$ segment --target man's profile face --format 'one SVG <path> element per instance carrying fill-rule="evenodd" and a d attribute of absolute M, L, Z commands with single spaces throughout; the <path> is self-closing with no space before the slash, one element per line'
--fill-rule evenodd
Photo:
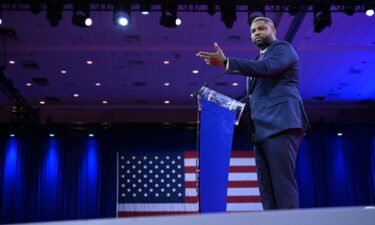
<path fill-rule="evenodd" d="M 269 46 L 276 38 L 275 33 L 276 35 L 276 30 L 269 24 L 263 21 L 259 20 L 252 23 L 251 28 L 251 39 L 255 46 L 263 50 Z"/>

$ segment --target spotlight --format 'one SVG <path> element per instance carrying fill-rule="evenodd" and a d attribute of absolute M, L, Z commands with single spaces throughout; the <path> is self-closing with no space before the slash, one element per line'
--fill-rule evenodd
<path fill-rule="evenodd" d="M 211 3 L 212 4 L 208 4 L 207 6 L 207 10 L 208 14 L 212 16 L 213 15 L 216 13 L 216 5 Z"/>
<path fill-rule="evenodd" d="M 2 8 L 3 10 L 2 5 L 0 2 L 0 26 L 2 23 Z"/>
<path fill-rule="evenodd" d="M 374 15 L 374 6 L 368 6 L 370 7 L 366 7 L 366 15 L 370 17 Z"/>
<path fill-rule="evenodd" d="M 92 25 L 92 23 L 93 23 L 91 18 L 86 18 L 85 23 L 86 26 L 88 27 Z"/>
<path fill-rule="evenodd" d="M 258 17 L 264 17 L 265 15 L 265 9 L 263 4 L 259 3 L 248 4 L 248 24 L 251 26 L 253 20 Z"/>
<path fill-rule="evenodd" d="M 2 6 L 0 3 L 0 24 L 1 26 L 3 21 L 2 20 Z"/>
<path fill-rule="evenodd" d="M 120 0 L 114 3 L 114 15 L 113 20 L 114 18 L 114 24 L 119 26 L 124 27 L 130 24 L 131 10 L 131 4 Z"/>
<path fill-rule="evenodd" d="M 50 137 L 55 137 L 55 134 L 54 133 L 50 133 L 49 136 Z"/>
<path fill-rule="evenodd" d="M 140 5 L 140 10 L 142 15 L 148 15 L 150 14 L 151 6 L 148 4 L 146 4 L 144 3 Z"/>
<path fill-rule="evenodd" d="M 41 11 L 41 9 L 40 0 L 32 0 L 30 3 L 30 10 L 32 13 L 32 14 L 36 15 L 40 13 Z"/>
<path fill-rule="evenodd" d="M 180 26 L 182 22 L 181 19 L 177 18 L 175 22 L 177 26 Z"/>
<path fill-rule="evenodd" d="M 93 133 L 89 133 L 88 136 L 90 137 L 94 137 L 94 134 Z"/>
<path fill-rule="evenodd" d="M 46 17 L 52 27 L 57 27 L 59 23 L 62 18 L 62 16 L 63 4 L 59 3 L 55 3 L 50 1 L 48 1 L 47 6 L 47 10 Z"/>
<path fill-rule="evenodd" d="M 349 4 L 344 6 L 344 11 L 346 15 L 352 16 L 355 12 L 355 5 L 353 4 Z"/>
<path fill-rule="evenodd" d="M 173 3 L 168 4 L 161 4 L 162 14 L 159 22 L 162 26 L 170 28 L 176 27 L 177 13 L 177 4 L 171 4 Z"/>
<path fill-rule="evenodd" d="M 300 7 L 296 4 L 291 4 L 288 8 L 288 12 L 289 14 L 295 16 L 293 15 L 297 15 L 300 11 Z"/>
<path fill-rule="evenodd" d="M 233 25 L 237 18 L 236 15 L 236 5 L 232 4 L 227 5 L 223 4 L 224 5 L 220 5 L 221 17 L 221 21 L 224 22 L 225 25 L 228 29 L 233 27 Z"/>
<path fill-rule="evenodd" d="M 88 1 L 80 1 L 73 3 L 73 10 L 72 23 L 77 26 L 80 27 L 87 27 L 92 25 L 92 21 L 90 17 L 90 5 Z"/>
<path fill-rule="evenodd" d="M 332 21 L 330 9 L 330 4 L 318 4 L 313 7 L 314 20 L 314 32 L 318 33 L 320 32 L 332 24 Z"/>

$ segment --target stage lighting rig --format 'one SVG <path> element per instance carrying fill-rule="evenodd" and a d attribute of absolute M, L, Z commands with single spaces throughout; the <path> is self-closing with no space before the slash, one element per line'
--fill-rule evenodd
<path fill-rule="evenodd" d="M 61 3 L 56 2 L 52 1 L 48 1 L 47 6 L 47 8 L 46 17 L 52 27 L 57 27 L 62 18 L 63 4 Z"/>
<path fill-rule="evenodd" d="M 80 27 L 87 27 L 92 25 L 92 20 L 90 17 L 90 3 L 87 1 L 80 1 L 73 3 L 73 10 L 72 23 L 77 26 Z"/>
<path fill-rule="evenodd" d="M 314 21 L 314 32 L 319 33 L 325 29 L 326 27 L 331 26 L 332 22 L 331 13 L 330 9 L 331 5 L 330 3 L 326 3 L 322 1 L 321 3 L 314 5 L 313 9 Z"/>
<path fill-rule="evenodd" d="M 172 28 L 177 26 L 176 21 L 178 19 L 177 16 L 177 11 L 178 5 L 174 3 L 168 3 L 166 4 L 161 4 L 161 8 L 162 12 L 159 23 L 163 26 L 165 27 Z"/>
<path fill-rule="evenodd" d="M 233 27 L 233 25 L 237 18 L 236 15 L 236 5 L 232 4 L 222 4 L 221 6 L 220 4 L 221 17 L 221 21 L 224 22 L 225 25 L 228 29 Z"/>
<path fill-rule="evenodd" d="M 119 26 L 124 27 L 129 25 L 131 21 L 131 4 L 127 1 L 123 1 L 119 0 L 115 2 L 114 1 L 113 14 L 114 12 L 113 16 L 114 24 Z"/>

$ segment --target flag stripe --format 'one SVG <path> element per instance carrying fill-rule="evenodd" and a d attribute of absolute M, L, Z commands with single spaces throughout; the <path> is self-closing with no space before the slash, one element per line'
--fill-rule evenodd
<path fill-rule="evenodd" d="M 229 181 L 236 181 L 253 180 L 257 180 L 257 174 L 255 173 L 230 173 L 229 176 Z M 186 175 L 185 173 L 185 181 L 196 181 L 196 174 L 191 173 L 187 173 Z"/>
<path fill-rule="evenodd" d="M 227 204 L 227 211 L 233 212 L 234 211 L 240 212 L 240 211 L 244 212 L 245 211 L 258 211 L 263 210 L 262 205 L 261 203 L 234 203 L 232 204 Z"/>
<path fill-rule="evenodd" d="M 185 197 L 185 202 L 188 203 L 198 203 L 198 196 L 189 196 Z"/>
<path fill-rule="evenodd" d="M 230 203 L 247 203 L 245 202 L 252 203 L 257 203 L 261 202 L 261 200 L 260 196 L 228 196 L 227 198 L 227 202 Z M 198 203 L 198 196 L 188 196 L 185 198 L 185 202 L 188 203 Z"/>
<path fill-rule="evenodd" d="M 228 187 L 236 188 L 253 187 L 258 187 L 258 182 L 255 180 L 251 181 L 231 181 L 228 183 Z M 185 187 L 188 188 L 195 188 L 197 185 L 196 181 L 189 181 L 185 183 Z"/>
<path fill-rule="evenodd" d="M 255 159 L 253 158 L 231 158 L 230 161 L 230 166 L 255 166 Z M 185 166 L 186 167 L 193 167 L 195 168 L 197 163 L 196 159 L 193 159 L 189 158 L 184 160 Z"/>
<path fill-rule="evenodd" d="M 227 198 L 227 202 L 234 203 L 244 203 L 246 202 L 257 203 L 261 202 L 261 200 L 260 196 L 228 196 Z"/>
<path fill-rule="evenodd" d="M 255 156 L 253 151 L 238 151 L 232 150 L 231 153 L 231 158 L 254 158 Z M 197 156 L 197 152 L 195 151 L 188 151 L 184 152 L 184 157 L 187 158 L 196 158 Z"/>
<path fill-rule="evenodd" d="M 150 211 L 154 212 L 161 211 L 159 212 L 168 211 L 198 211 L 198 203 L 167 203 L 169 204 L 161 203 L 122 203 L 118 204 L 118 210 L 121 211 Z"/>
<path fill-rule="evenodd" d="M 150 216 L 154 216 L 173 215 L 179 215 L 192 214 L 196 214 L 200 213 L 198 211 L 194 212 L 188 211 L 170 211 L 162 212 L 156 211 L 158 212 L 148 211 L 119 211 L 118 213 L 118 217 L 129 217 Z"/>
<path fill-rule="evenodd" d="M 256 172 L 256 167 L 254 166 L 230 166 L 230 173 L 243 173 L 252 172 Z"/>
<path fill-rule="evenodd" d="M 256 167 L 254 166 L 231 166 L 229 172 L 236 173 L 256 172 Z M 192 167 L 188 166 L 190 167 L 185 167 L 184 171 L 186 172 L 184 173 L 196 173 L 197 168 L 196 167 Z"/>
<path fill-rule="evenodd" d="M 255 179 L 254 181 L 231 181 L 228 183 L 228 187 L 237 188 L 250 187 L 254 187 L 258 188 L 258 183 Z"/>

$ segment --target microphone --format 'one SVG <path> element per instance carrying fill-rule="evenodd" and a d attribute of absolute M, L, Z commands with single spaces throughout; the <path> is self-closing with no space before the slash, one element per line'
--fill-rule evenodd
<path fill-rule="evenodd" d="M 225 71 L 217 75 L 206 82 L 202 87 L 206 87 L 211 84 L 212 84 L 212 82 L 218 79 L 226 74 L 227 74 L 227 70 L 225 70 Z M 195 98 L 196 97 L 197 97 L 199 92 L 201 88 L 195 92 L 191 94 L 191 97 Z"/>
<path fill-rule="evenodd" d="M 217 75 L 208 81 L 202 86 L 205 87 L 206 87 L 214 81 L 226 74 L 227 74 L 227 73 L 226 69 L 225 71 Z"/>

